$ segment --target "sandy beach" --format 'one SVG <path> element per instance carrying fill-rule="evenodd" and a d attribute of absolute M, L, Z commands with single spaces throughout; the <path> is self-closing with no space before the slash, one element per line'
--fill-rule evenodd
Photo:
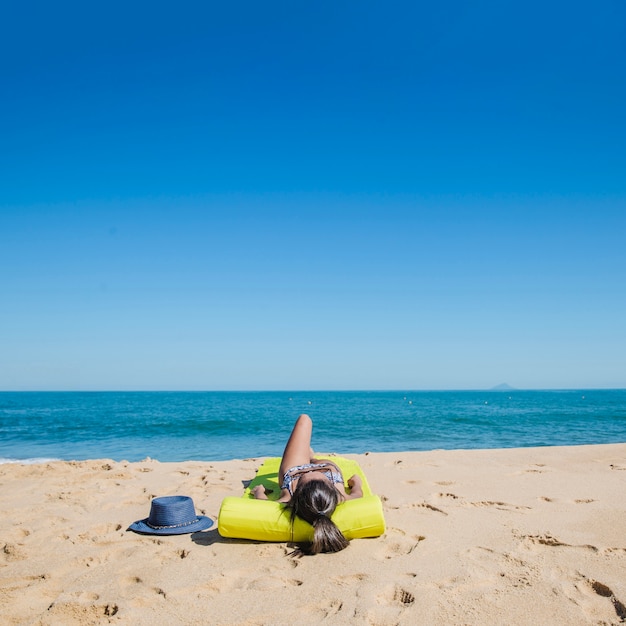
<path fill-rule="evenodd" d="M 208 462 L 160 463 L 149 459 L 135 463 L 101 460 L 33 465 L 7 464 L 0 466 L 0 601 L 3 625 L 86 624 L 332 624 L 618 624 L 626 621 L 626 444 L 567 447 L 345 455 L 360 462 L 375 493 L 382 497 L 388 531 L 380 538 L 354 540 L 344 552 L 295 559 L 288 544 L 268 544 L 220 538 L 216 524 L 207 531 L 177 536 L 145 536 L 126 531 L 130 523 L 148 516 L 152 497 L 179 494 L 192 496 L 198 512 L 216 520 L 222 497 L 242 494 L 243 483 L 253 477 L 261 459 Z"/>

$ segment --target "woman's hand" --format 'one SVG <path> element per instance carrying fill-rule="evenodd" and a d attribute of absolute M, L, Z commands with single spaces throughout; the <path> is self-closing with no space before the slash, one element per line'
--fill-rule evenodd
<path fill-rule="evenodd" d="M 251 493 L 255 499 L 267 500 L 268 498 L 265 491 L 265 487 L 262 485 L 256 485 L 251 491 Z"/>
<path fill-rule="evenodd" d="M 351 489 L 355 487 L 356 484 L 359 488 L 362 484 L 362 480 L 361 477 L 357 474 L 355 474 L 348 479 L 348 485 Z"/>
<path fill-rule="evenodd" d="M 362 480 L 359 475 L 355 474 L 348 479 L 347 483 L 350 489 L 350 498 L 357 498 L 362 497 Z"/>

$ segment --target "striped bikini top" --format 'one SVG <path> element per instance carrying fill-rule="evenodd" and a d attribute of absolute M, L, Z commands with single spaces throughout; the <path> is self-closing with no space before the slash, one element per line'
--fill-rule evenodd
<path fill-rule="evenodd" d="M 290 468 L 285 472 L 281 489 L 287 489 L 290 495 L 293 496 L 292 485 L 293 480 L 301 474 L 316 471 L 320 471 L 334 484 L 343 484 L 344 480 L 341 472 L 336 469 L 335 466 L 328 463 L 310 463 Z"/>

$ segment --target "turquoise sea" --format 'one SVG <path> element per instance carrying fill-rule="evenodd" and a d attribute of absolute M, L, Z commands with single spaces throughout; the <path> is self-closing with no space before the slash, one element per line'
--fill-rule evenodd
<path fill-rule="evenodd" d="M 569 390 L 565 391 L 315 392 L 0 392 L 0 462 L 20 461 L 35 462 L 45 459 L 78 460 L 96 458 L 135 461 L 150 457 L 161 461 L 216 460 L 280 455 L 296 416 L 306 411 L 314 420 L 313 447 L 320 451 L 346 453 L 472 448 L 494 448 L 626 442 L 626 390 Z"/>

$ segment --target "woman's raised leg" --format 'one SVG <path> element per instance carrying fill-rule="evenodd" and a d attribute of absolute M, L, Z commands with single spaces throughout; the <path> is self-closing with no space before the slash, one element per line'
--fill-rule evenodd
<path fill-rule="evenodd" d="M 279 471 L 279 480 L 282 480 L 285 472 L 292 467 L 309 463 L 311 458 L 311 451 L 312 421 L 308 415 L 302 414 L 297 419 L 285 448 L 283 454 Z"/>

